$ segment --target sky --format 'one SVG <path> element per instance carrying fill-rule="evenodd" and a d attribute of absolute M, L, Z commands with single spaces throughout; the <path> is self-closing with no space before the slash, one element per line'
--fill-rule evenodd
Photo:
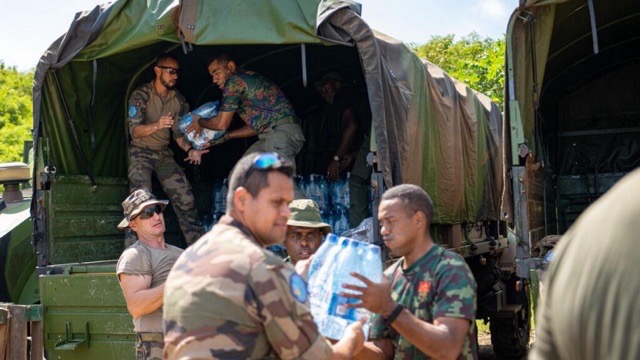
<path fill-rule="evenodd" d="M 475 31 L 482 37 L 500 38 L 504 36 L 509 17 L 518 4 L 518 0 L 360 0 L 362 7 L 362 18 L 374 29 L 407 43 L 423 43 L 428 41 L 432 36 L 454 34 L 458 39 Z M 14 66 L 20 71 L 26 71 L 35 67 L 42 54 L 55 40 L 66 32 L 76 12 L 91 9 L 107 0 L 0 0 L 0 59 L 7 66 Z"/>

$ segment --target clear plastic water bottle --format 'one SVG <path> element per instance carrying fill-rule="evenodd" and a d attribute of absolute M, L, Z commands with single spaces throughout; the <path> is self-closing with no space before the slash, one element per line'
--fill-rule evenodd
<path fill-rule="evenodd" d="M 311 174 L 309 184 L 308 191 L 308 195 L 311 200 L 315 201 L 318 206 L 321 213 L 325 212 L 327 208 L 326 203 L 326 199 L 322 187 L 322 183 L 323 181 L 321 176 L 316 174 Z"/>
<path fill-rule="evenodd" d="M 214 200 L 215 213 L 224 213 L 226 210 L 226 198 L 228 190 L 228 186 L 227 184 L 228 180 L 226 178 L 221 181 L 216 193 Z"/>
<path fill-rule="evenodd" d="M 212 214 L 205 214 L 203 217 L 202 222 L 203 228 L 204 226 L 204 231 L 207 232 L 211 229 L 213 222 L 213 218 Z"/>
<path fill-rule="evenodd" d="M 346 173 L 346 175 L 340 179 L 341 186 L 339 195 L 341 204 L 345 209 L 349 209 L 350 207 L 350 198 L 349 185 L 350 173 Z"/>
<path fill-rule="evenodd" d="M 334 233 L 340 235 L 344 232 L 349 229 L 348 212 L 348 210 L 344 209 L 339 209 L 334 213 L 336 214 L 334 219 Z"/>
<path fill-rule="evenodd" d="M 216 200 L 217 202 L 217 194 L 221 185 L 221 181 L 220 180 L 216 180 L 213 185 L 211 192 L 211 214 L 213 214 L 213 219 L 214 223 L 218 221 L 217 220 L 215 214 L 218 212 Z"/>
<path fill-rule="evenodd" d="M 317 175 L 317 179 L 320 195 L 321 193 L 322 200 L 322 204 L 318 203 L 319 207 L 321 211 L 326 211 L 330 209 L 330 196 L 329 185 L 325 176 L 323 175 Z"/>

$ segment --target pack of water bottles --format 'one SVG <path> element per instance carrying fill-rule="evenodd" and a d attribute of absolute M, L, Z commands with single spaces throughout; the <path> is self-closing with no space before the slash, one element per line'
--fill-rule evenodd
<path fill-rule="evenodd" d="M 343 288 L 342 284 L 352 284 L 364 287 L 364 283 L 350 275 L 351 272 L 357 272 L 374 282 L 380 283 L 382 279 L 382 264 L 380 248 L 378 246 L 352 239 L 329 234 L 314 256 L 308 272 L 308 287 L 311 313 L 321 334 L 332 339 L 341 339 L 347 326 L 365 316 L 368 320 L 363 327 L 364 335 L 369 333 L 371 314 L 367 309 L 350 307 L 347 305 L 357 303 L 360 301 L 340 296 L 340 292 L 350 292 Z"/>
<path fill-rule="evenodd" d="M 314 174 L 304 176 L 300 175 L 296 176 L 294 180 L 297 187 L 302 190 L 306 197 L 315 201 L 318 205 L 321 215 L 322 221 L 331 225 L 335 234 L 339 235 L 349 229 L 349 209 L 350 205 L 349 182 L 350 173 L 342 174 L 338 180 L 334 182 L 328 182 L 324 175 Z M 205 226 L 210 226 L 216 223 L 225 212 L 226 208 L 226 199 L 228 188 L 228 179 L 224 179 L 215 181 L 212 191 L 212 201 L 211 216 L 206 218 L 205 222 Z"/>
<path fill-rule="evenodd" d="M 186 139 L 190 142 L 193 148 L 200 150 L 204 148 L 206 144 L 223 136 L 226 131 L 220 131 L 205 129 L 197 136 L 196 136 L 194 131 L 187 133 L 186 132 L 187 127 L 193 122 L 193 118 L 192 113 L 202 118 L 210 118 L 218 114 L 219 101 L 214 101 L 205 103 L 190 113 L 185 114 L 179 119 L 178 126 L 179 131 L 184 134 Z"/>
<path fill-rule="evenodd" d="M 327 223 L 331 225 L 334 233 L 340 235 L 349 228 L 349 210 L 350 206 L 349 183 L 349 173 L 341 175 L 337 181 L 332 182 L 328 182 L 325 176 L 318 174 L 303 175 L 296 176 L 294 180 L 299 189 L 301 189 L 307 198 L 315 201 L 318 205 L 323 222 Z"/>
<path fill-rule="evenodd" d="M 218 179 L 214 184 L 212 191 L 212 205 L 211 212 L 213 219 L 213 224 L 217 223 L 220 218 L 225 214 L 226 210 L 226 199 L 228 191 L 228 179 L 226 178 L 224 179 Z"/>

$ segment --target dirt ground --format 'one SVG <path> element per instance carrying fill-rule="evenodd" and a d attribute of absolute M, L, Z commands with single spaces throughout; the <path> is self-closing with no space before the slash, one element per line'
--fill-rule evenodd
<path fill-rule="evenodd" d="M 492 348 L 490 332 L 488 330 L 481 329 L 478 334 L 478 340 L 479 350 L 478 354 L 479 356 L 479 360 L 501 360 L 494 353 Z M 529 346 L 535 341 L 535 330 L 532 329 L 530 337 Z M 526 360 L 526 357 L 522 358 Z"/>

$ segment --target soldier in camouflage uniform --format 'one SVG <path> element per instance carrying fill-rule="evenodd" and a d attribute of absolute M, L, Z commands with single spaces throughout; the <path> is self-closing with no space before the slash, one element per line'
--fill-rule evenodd
<path fill-rule="evenodd" d="M 178 117 L 188 112 L 189 107 L 183 96 L 174 88 L 178 77 L 179 63 L 171 54 L 164 54 L 158 57 L 154 66 L 155 78 L 152 82 L 142 85 L 130 95 L 127 120 L 132 140 L 129 149 L 129 163 L 128 176 L 130 183 L 130 190 L 143 189 L 151 192 L 151 176 L 155 173 L 172 204 L 187 244 L 195 242 L 203 233 L 203 228 L 199 220 L 190 185 L 181 167 L 175 162 L 172 150 L 169 148 L 170 136 L 173 135 L 177 145 L 187 153 L 186 161 L 195 164 L 200 164 L 201 156 L 209 150 L 197 150 L 192 148 L 179 131 L 174 117 Z M 130 236 L 127 236 L 127 245 L 132 242 Z"/>
<path fill-rule="evenodd" d="M 166 244 L 164 240 L 165 225 L 162 212 L 168 201 L 164 200 L 158 200 L 146 190 L 141 189 L 135 191 L 122 202 L 125 217 L 117 228 L 124 229 L 132 229 L 137 235 L 138 240 L 124 251 L 120 257 L 116 267 L 116 271 L 128 309 L 132 316 L 136 335 L 136 359 L 141 360 L 162 360 L 163 343 L 162 324 L 162 310 L 164 285 L 168 274 L 176 260 L 183 251 L 179 248 Z"/>
<path fill-rule="evenodd" d="M 201 119 L 192 122 L 187 131 L 195 130 L 198 134 L 203 128 L 219 130 L 224 130 L 228 129 L 235 113 L 246 123 L 244 127 L 229 132 L 211 144 L 216 145 L 232 139 L 258 136 L 258 141 L 251 145 L 244 155 L 255 152 L 276 152 L 290 161 L 295 165 L 295 158 L 302 148 L 305 139 L 297 116 L 292 105 L 280 88 L 271 80 L 255 72 L 238 69 L 235 61 L 227 53 L 221 53 L 214 56 L 210 62 L 208 69 L 214 83 L 224 92 L 218 115 L 209 119 Z M 296 198 L 303 198 L 303 192 L 296 188 Z"/>
<path fill-rule="evenodd" d="M 377 284 L 358 274 L 353 275 L 364 282 L 366 286 L 344 285 L 348 289 L 355 290 L 355 294 L 342 293 L 344 296 L 361 300 L 354 307 L 363 307 L 377 314 L 373 319 L 370 335 L 371 342 L 365 343 L 365 349 L 355 358 L 370 359 L 375 354 L 383 354 L 382 358 L 397 359 L 419 359 L 442 358 L 477 359 L 477 347 L 475 335 L 476 284 L 472 274 L 463 258 L 457 254 L 442 248 L 433 242 L 429 230 L 433 215 L 433 205 L 426 192 L 416 185 L 400 185 L 390 189 L 383 195 L 379 208 L 380 231 L 386 246 L 393 255 L 403 257 L 385 271 L 382 283 Z"/>
<path fill-rule="evenodd" d="M 293 165 L 287 160 L 274 153 L 254 153 L 241 158 L 230 175 L 227 212 L 210 231 L 181 255 L 167 279 L 164 305 L 165 359 L 276 359 L 349 359 L 353 353 L 361 350 L 364 339 L 361 322 L 356 322 L 347 329 L 343 338 L 333 346 L 320 334 L 310 314 L 306 283 L 293 267 L 263 247 L 283 241 L 290 212 L 288 205 L 293 199 Z"/>

